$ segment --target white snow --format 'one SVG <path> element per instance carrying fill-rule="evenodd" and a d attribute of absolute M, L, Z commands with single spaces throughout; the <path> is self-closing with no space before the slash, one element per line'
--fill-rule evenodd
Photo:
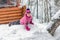
<path fill-rule="evenodd" d="M 60 40 L 60 26 L 59 26 L 56 31 L 54 36 L 56 40 Z"/>
<path fill-rule="evenodd" d="M 47 25 L 48 24 L 43 23 L 45 24 L 41 24 L 37 22 L 37 18 L 36 20 L 34 19 L 33 23 L 34 21 L 34 25 L 29 24 L 29 25 L 31 29 L 30 31 L 25 30 L 25 29 L 24 25 L 13 25 L 10 27 L 9 28 L 8 24 L 0 25 L 0 40 L 55 40 L 54 37 L 53 37 L 48 33 L 46 29 Z"/>
<path fill-rule="evenodd" d="M 56 19 L 60 19 L 60 10 L 56 12 L 56 13 L 52 18 L 52 20 Z"/>
<path fill-rule="evenodd" d="M 60 27 L 57 29 L 57 31 L 55 32 L 55 36 L 53 37 L 48 33 L 47 28 L 50 28 L 50 27 L 54 22 L 51 21 L 48 24 L 46 23 L 40 24 L 38 19 L 35 18 L 33 19 L 34 25 L 29 24 L 29 27 L 32 29 L 30 31 L 28 31 L 25 29 L 24 25 L 13 25 L 10 27 L 8 26 L 8 24 L 3 24 L 3 25 L 0 25 L 0 40 L 55 40 L 55 39 L 58 39 L 59 40 L 60 39 L 60 35 L 59 34 L 60 34 L 59 29 Z M 56 14 L 57 15 L 57 14 Z M 58 35 L 57 35 L 58 34 Z"/>
<path fill-rule="evenodd" d="M 3 24 L 3 25 L 0 25 L 0 40 L 60 40 L 60 25 L 59 28 L 57 28 L 57 30 L 56 29 L 55 36 L 53 37 L 48 32 L 47 29 L 50 28 L 51 26 L 54 22 L 51 21 L 47 24 L 47 23 L 40 24 L 40 19 L 42 20 L 42 1 L 39 2 L 40 3 L 40 6 L 39 7 L 41 7 L 41 8 L 39 8 L 39 17 L 41 17 L 41 18 L 38 19 L 37 20 L 34 12 L 37 12 L 35 11 L 33 12 L 34 13 L 34 16 L 35 18 L 33 19 L 34 25 L 31 25 L 29 24 L 29 26 L 31 29 L 30 31 L 28 31 L 25 29 L 24 25 L 13 25 L 10 27 L 8 26 L 8 24 Z M 60 15 L 60 10 L 52 17 L 52 20 L 59 18 Z M 55 13 L 55 9 L 53 4 L 54 4 L 53 1 L 51 2 L 52 10 L 51 9 L 52 13 Z M 24 1 L 22 0 L 22 2 L 21 2 L 21 6 L 23 6 L 23 5 L 28 5 L 28 3 L 27 3 L 28 1 L 26 0 Z M 36 6 L 33 6 L 33 7 L 36 7 Z M 53 3 L 53 4 L 52 4 Z"/>
<path fill-rule="evenodd" d="M 55 33 L 55 36 L 53 37 L 48 33 L 47 28 L 50 28 L 51 25 L 55 22 L 50 21 L 48 24 L 46 23 L 40 24 L 38 19 L 35 18 L 33 18 L 34 25 L 29 24 L 30 29 L 31 28 L 31 30 L 30 31 L 28 31 L 25 29 L 24 25 L 12 25 L 11 27 L 8 26 L 8 24 L 3 24 L 3 25 L 0 25 L 0 40 L 55 40 L 55 39 L 58 39 L 59 40 L 60 39 L 60 35 L 59 34 L 60 34 L 60 32 L 59 32 L 59 27 Z M 58 13 L 56 14 L 56 18 Z M 58 34 L 58 35 L 57 35 Z"/>

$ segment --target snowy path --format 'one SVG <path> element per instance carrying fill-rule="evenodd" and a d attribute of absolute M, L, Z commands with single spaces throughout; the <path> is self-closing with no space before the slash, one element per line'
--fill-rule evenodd
<path fill-rule="evenodd" d="M 31 30 L 30 31 L 26 31 L 24 27 L 25 26 L 19 25 L 14 25 L 10 27 L 7 25 L 9 24 L 5 25 L 0 25 L 0 40 L 56 40 L 46 31 L 46 27 L 45 26 L 47 25 L 38 24 L 36 22 L 34 26 L 31 26 Z"/>

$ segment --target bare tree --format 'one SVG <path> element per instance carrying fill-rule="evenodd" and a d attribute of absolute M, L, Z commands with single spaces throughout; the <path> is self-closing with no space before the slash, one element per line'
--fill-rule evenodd
<path fill-rule="evenodd" d="M 38 0 L 37 1 L 37 20 L 38 18 Z"/>
<path fill-rule="evenodd" d="M 51 7 L 50 0 L 43 0 L 43 22 L 49 22 L 51 18 Z"/>
<path fill-rule="evenodd" d="M 60 19 L 56 19 L 52 25 L 51 28 L 48 29 L 48 31 L 53 37 L 56 30 L 60 24 Z"/>

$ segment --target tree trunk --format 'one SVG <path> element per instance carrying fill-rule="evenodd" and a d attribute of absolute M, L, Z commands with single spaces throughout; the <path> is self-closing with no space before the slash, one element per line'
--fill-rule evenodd
<path fill-rule="evenodd" d="M 60 19 L 56 19 L 56 22 L 55 20 L 54 25 L 53 23 L 50 29 L 48 29 L 49 34 L 50 33 L 53 37 L 56 30 L 60 24 Z"/>

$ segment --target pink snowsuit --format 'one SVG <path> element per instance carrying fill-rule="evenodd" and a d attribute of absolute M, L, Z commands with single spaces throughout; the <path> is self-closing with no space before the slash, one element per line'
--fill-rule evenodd
<path fill-rule="evenodd" d="M 29 31 L 30 29 L 28 26 L 28 24 L 33 24 L 32 21 L 32 16 L 28 17 L 26 12 L 24 15 L 20 20 L 20 24 L 25 25 L 26 30 Z"/>

